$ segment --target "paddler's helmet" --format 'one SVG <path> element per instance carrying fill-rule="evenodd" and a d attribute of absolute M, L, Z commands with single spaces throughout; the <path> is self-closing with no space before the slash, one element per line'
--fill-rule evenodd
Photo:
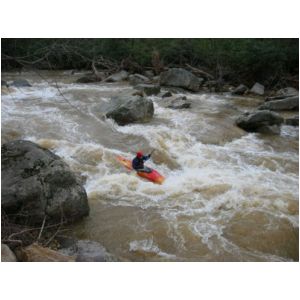
<path fill-rule="evenodd" d="M 143 157 L 143 153 L 140 151 L 136 153 L 136 155 L 138 158 L 142 158 Z"/>

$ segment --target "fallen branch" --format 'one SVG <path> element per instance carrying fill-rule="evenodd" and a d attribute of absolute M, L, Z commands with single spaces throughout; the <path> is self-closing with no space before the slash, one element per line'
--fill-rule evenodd
<path fill-rule="evenodd" d="M 208 79 L 214 79 L 214 76 L 210 74 L 209 73 L 197 68 L 193 67 L 190 65 L 186 63 L 186 66 L 195 74 L 204 76 Z"/>
<path fill-rule="evenodd" d="M 39 240 L 43 231 L 46 219 L 46 214 L 45 217 L 44 217 L 41 229 L 37 239 L 37 242 Z"/>

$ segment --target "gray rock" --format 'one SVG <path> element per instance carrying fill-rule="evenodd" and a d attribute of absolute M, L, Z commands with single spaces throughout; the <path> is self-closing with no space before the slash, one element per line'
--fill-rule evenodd
<path fill-rule="evenodd" d="M 248 90 L 247 86 L 246 86 L 242 84 L 239 85 L 239 86 L 235 88 L 232 92 L 232 94 L 237 95 L 241 95 L 245 94 Z"/>
<path fill-rule="evenodd" d="M 284 119 L 279 115 L 276 113 L 267 110 L 263 110 L 261 111 L 256 111 L 252 113 L 246 113 L 239 117 L 236 121 L 236 125 L 241 128 L 245 130 L 245 131 L 254 132 L 258 131 L 260 127 L 261 128 L 267 126 L 279 125 L 283 123 Z"/>
<path fill-rule="evenodd" d="M 75 241 L 73 245 L 71 245 L 67 248 L 60 249 L 59 252 L 65 255 L 71 256 L 75 256 L 75 260 L 78 262 L 102 262 L 114 260 L 113 258 L 101 244 L 97 242 L 88 240 L 77 240 L 79 241 Z"/>
<path fill-rule="evenodd" d="M 149 70 L 145 71 L 145 76 L 149 78 L 153 78 L 155 75 L 153 71 Z"/>
<path fill-rule="evenodd" d="M 46 215 L 48 221 L 60 221 L 62 217 L 66 220 L 73 221 L 89 214 L 89 209 L 86 192 L 83 186 L 79 184 L 76 177 L 65 162 L 52 152 L 41 147 L 29 141 L 18 140 L 1 145 L 2 149 L 1 155 L 2 161 L 2 179 L 1 184 L 2 188 L 1 193 L 2 198 L 1 207 L 7 213 L 17 214 L 22 212 L 22 215 L 27 216 L 26 220 L 31 223 L 40 224 Z"/>
<path fill-rule="evenodd" d="M 27 80 L 23 79 L 19 79 L 14 81 L 13 81 L 11 85 L 11 86 L 18 87 L 30 87 L 33 85 L 29 84 L 29 82 Z"/>
<path fill-rule="evenodd" d="M 162 98 L 172 97 L 172 93 L 169 91 L 165 92 L 163 95 L 162 93 Z"/>
<path fill-rule="evenodd" d="M 251 93 L 258 95 L 262 95 L 260 96 L 264 95 L 264 86 L 258 83 L 255 83 L 251 89 L 250 92 Z"/>
<path fill-rule="evenodd" d="M 17 260 L 16 256 L 12 250 L 5 244 L 1 244 L 1 262 L 16 262 Z"/>
<path fill-rule="evenodd" d="M 129 75 L 127 71 L 123 70 L 119 72 L 111 75 L 107 78 L 104 80 L 107 82 L 118 82 L 127 80 Z"/>
<path fill-rule="evenodd" d="M 159 94 L 160 90 L 160 86 L 156 85 L 148 84 L 139 84 L 135 86 L 135 89 L 143 91 L 147 96 L 154 95 L 155 95 Z"/>
<path fill-rule="evenodd" d="M 285 123 L 286 125 L 295 126 L 299 126 L 299 116 L 294 116 L 293 118 L 289 118 L 285 119 Z"/>
<path fill-rule="evenodd" d="M 160 76 L 160 85 L 165 86 L 170 86 L 179 87 L 196 92 L 200 90 L 201 80 L 190 72 L 181 68 L 173 68 L 161 73 Z"/>
<path fill-rule="evenodd" d="M 292 87 L 288 87 L 281 89 L 276 92 L 276 96 L 282 96 L 287 97 L 299 95 L 299 91 L 296 89 Z"/>
<path fill-rule="evenodd" d="M 146 83 L 150 83 L 150 81 L 148 77 L 138 74 L 131 74 L 133 75 L 129 75 L 129 83 L 134 86 L 140 84 Z"/>
<path fill-rule="evenodd" d="M 177 109 L 186 109 L 191 107 L 191 102 L 187 100 L 188 99 L 184 96 L 180 97 L 178 97 L 174 99 L 168 99 L 165 106 L 168 108 Z"/>
<path fill-rule="evenodd" d="M 270 110 L 274 111 L 289 110 L 297 110 L 299 107 L 299 96 L 295 96 L 293 97 L 289 97 L 284 99 L 269 101 L 264 103 L 257 108 L 260 110 Z"/>
<path fill-rule="evenodd" d="M 154 112 L 154 108 L 153 103 L 151 100 L 144 97 L 139 96 L 125 95 L 120 95 L 122 96 L 112 97 L 110 104 L 111 106 L 106 113 L 106 117 L 114 119 L 119 125 L 125 125 L 130 123 L 139 122 L 146 122 L 150 120 L 153 116 Z"/>

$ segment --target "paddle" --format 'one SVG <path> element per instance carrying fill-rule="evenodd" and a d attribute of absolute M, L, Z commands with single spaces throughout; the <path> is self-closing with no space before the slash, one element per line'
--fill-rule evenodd
<path fill-rule="evenodd" d="M 149 155 L 150 157 L 152 154 L 156 149 L 153 149 Z"/>

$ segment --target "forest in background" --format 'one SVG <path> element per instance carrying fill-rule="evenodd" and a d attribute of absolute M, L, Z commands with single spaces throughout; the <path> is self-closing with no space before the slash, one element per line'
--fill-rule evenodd
<path fill-rule="evenodd" d="M 1 59 L 2 63 L 2 71 L 18 69 L 28 66 L 39 69 L 64 69 L 91 70 L 93 62 L 98 62 L 98 67 L 107 68 L 113 65 L 118 65 L 120 69 L 126 69 L 132 72 L 143 73 L 144 70 L 151 69 L 157 74 L 169 67 L 183 67 L 187 65 L 200 68 L 209 72 L 217 79 L 235 84 L 242 82 L 250 85 L 257 81 L 270 88 L 279 84 L 286 85 L 292 80 L 298 83 L 299 61 L 299 39 L 271 39 L 263 38 L 251 39 L 247 38 L 241 39 L 225 39 L 205 38 L 201 39 L 179 38 L 164 39 L 158 38 L 151 39 L 141 38 L 79 39 L 37 38 L 21 39 L 14 38 L 10 39 L 2 39 Z"/>

